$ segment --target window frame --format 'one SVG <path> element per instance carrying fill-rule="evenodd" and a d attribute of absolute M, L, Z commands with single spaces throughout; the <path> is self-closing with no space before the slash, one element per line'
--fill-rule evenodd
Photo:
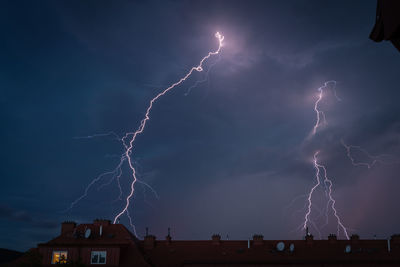
<path fill-rule="evenodd" d="M 52 252 L 52 256 L 51 263 L 52 265 L 59 264 L 67 264 L 68 258 L 68 250 L 53 250 Z M 65 254 L 66 256 L 64 260 L 66 262 L 60 262 L 60 259 L 62 254 Z M 56 255 L 60 255 L 59 256 L 58 262 L 55 262 L 54 256 Z"/>
<path fill-rule="evenodd" d="M 106 264 L 107 264 L 107 250 L 93 250 L 92 249 L 91 254 L 90 264 L 96 264 L 94 265 L 101 264 L 99 265 Z M 99 263 L 100 259 L 100 255 L 104 255 L 105 261 L 101 263 L 100 261 Z M 93 256 L 97 254 L 98 255 L 97 262 L 93 262 Z"/>

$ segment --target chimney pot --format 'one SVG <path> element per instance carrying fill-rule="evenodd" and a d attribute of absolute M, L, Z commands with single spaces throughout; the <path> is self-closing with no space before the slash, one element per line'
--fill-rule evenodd
<path fill-rule="evenodd" d="M 331 244 L 332 243 L 336 241 L 337 240 L 337 236 L 334 234 L 329 234 L 328 238 L 328 242 L 329 240 Z"/>
<path fill-rule="evenodd" d="M 258 234 L 254 234 L 256 235 L 253 235 L 253 244 L 254 246 L 259 245 L 263 245 L 264 241 L 263 243 L 263 235 Z"/>
<path fill-rule="evenodd" d="M 212 237 L 213 244 L 220 244 L 221 238 L 222 237 L 218 234 L 213 234 Z"/>

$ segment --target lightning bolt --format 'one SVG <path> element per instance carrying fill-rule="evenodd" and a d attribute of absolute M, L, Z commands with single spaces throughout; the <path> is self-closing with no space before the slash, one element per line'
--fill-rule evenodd
<path fill-rule="evenodd" d="M 85 189 L 83 194 L 72 202 L 69 207 L 65 210 L 62 212 L 66 212 L 70 210 L 79 202 L 87 196 L 90 188 L 104 177 L 110 176 L 111 174 L 112 179 L 117 178 L 119 187 L 120 189 L 120 194 L 122 194 L 122 189 L 119 183 L 119 179 L 121 170 L 121 168 L 125 160 L 125 158 L 124 154 L 123 154 L 119 163 L 112 171 L 109 171 L 101 174 L 91 181 L 87 187 Z"/>
<path fill-rule="evenodd" d="M 323 120 L 323 124 L 327 124 L 325 113 L 321 110 L 319 108 L 320 101 L 321 101 L 323 97 L 324 89 L 328 88 L 328 84 L 333 84 L 332 90 L 336 99 L 341 102 L 341 100 L 337 95 L 336 90 L 336 86 L 337 82 L 333 80 L 325 82 L 323 86 L 322 86 L 317 89 L 319 93 L 316 101 L 314 105 L 314 110 L 316 113 L 316 122 L 314 126 L 312 131 L 312 135 L 315 135 L 319 126 L 322 124 L 321 119 Z"/>
<path fill-rule="evenodd" d="M 136 183 L 140 183 L 149 188 L 154 194 L 158 198 L 156 191 L 148 184 L 138 179 L 136 170 L 131 155 L 134 147 L 134 143 L 137 137 L 142 134 L 148 121 L 150 120 L 150 113 L 155 102 L 168 92 L 181 84 L 191 76 L 193 72 L 202 72 L 204 62 L 212 56 L 220 54 L 223 44 L 224 36 L 218 32 L 214 35 L 218 40 L 218 48 L 214 51 L 210 52 L 200 60 L 199 64 L 191 68 L 184 76 L 151 99 L 147 108 L 145 115 L 136 131 L 127 133 L 121 138 L 113 132 L 102 134 L 97 134 L 74 138 L 77 139 L 90 139 L 98 137 L 110 136 L 114 136 L 115 139 L 121 142 L 124 148 L 124 151 L 117 166 L 111 171 L 103 173 L 91 181 L 85 189 L 84 194 L 83 194 L 72 202 L 66 211 L 71 209 L 80 201 L 87 196 L 90 188 L 104 177 L 111 176 L 111 179 L 107 182 L 99 186 L 98 190 L 116 180 L 119 188 L 120 193 L 117 200 L 122 200 L 123 191 L 120 182 L 120 178 L 122 174 L 122 166 L 126 161 L 131 172 L 131 176 L 132 180 L 130 184 L 129 194 L 127 195 L 123 209 L 114 217 L 113 222 L 114 224 L 118 222 L 121 216 L 125 214 L 128 217 L 129 223 L 135 234 L 137 237 L 136 229 L 128 208 L 130 207 L 131 201 L 134 195 Z M 206 74 L 206 82 L 210 69 L 219 61 L 219 57 L 218 60 L 212 64 L 210 66 Z M 187 93 L 196 86 L 205 81 L 196 82 L 195 85 L 190 87 Z"/>
<path fill-rule="evenodd" d="M 366 150 L 362 148 L 359 146 L 352 145 L 348 145 L 343 141 L 345 140 L 341 139 L 341 143 L 346 150 L 347 157 L 349 158 L 353 166 L 364 166 L 368 168 L 369 169 L 373 167 L 376 163 L 379 163 L 387 165 L 392 164 L 398 164 L 399 160 L 397 159 L 396 158 L 394 162 L 387 161 L 388 157 L 394 157 L 391 155 L 387 154 L 375 155 L 377 156 L 372 155 Z M 359 151 L 365 155 L 369 160 L 370 158 L 370 162 L 356 161 L 352 154 L 352 151 Z"/>
<path fill-rule="evenodd" d="M 74 139 L 91 139 L 99 137 L 112 136 L 114 136 L 114 139 L 120 141 L 121 141 L 121 139 L 116 133 L 111 131 L 112 132 L 97 134 L 95 134 L 87 136 L 82 136 L 74 137 Z"/>
<path fill-rule="evenodd" d="M 314 153 L 313 158 L 313 166 L 315 170 L 315 175 L 316 183 L 311 188 L 308 194 L 307 201 L 307 210 L 304 217 L 303 229 L 306 230 L 309 223 L 310 224 L 319 231 L 315 224 L 310 219 L 313 204 L 312 202 L 312 198 L 315 191 L 318 187 L 323 185 L 325 188 L 325 193 L 328 199 L 325 213 L 326 219 L 326 225 L 328 222 L 328 215 L 329 207 L 331 208 L 335 217 L 336 217 L 338 230 L 337 231 L 337 235 L 339 235 L 341 229 L 348 240 L 349 238 L 348 233 L 346 228 L 343 224 L 338 214 L 337 210 L 335 206 L 336 202 L 332 195 L 332 190 L 333 184 L 332 180 L 328 178 L 327 171 L 326 167 L 318 162 L 318 156 L 320 152 L 319 150 Z M 326 125 L 326 120 L 325 113 L 319 109 L 319 104 L 323 97 L 324 89 L 328 87 L 328 84 L 332 83 L 335 85 L 332 89 L 337 100 L 340 101 L 342 100 L 338 97 L 335 90 L 336 82 L 334 81 L 329 81 L 324 83 L 324 85 L 318 89 L 319 95 L 318 93 L 317 99 L 314 105 L 314 109 L 316 113 L 316 122 L 314 126 L 312 131 L 312 135 L 315 135 L 319 126 L 321 125 L 321 117 Z M 323 180 L 321 183 L 321 169 L 323 174 Z"/>
<path fill-rule="evenodd" d="M 209 79 L 209 74 L 212 68 L 220 61 L 221 57 L 219 55 L 216 61 L 215 61 L 211 64 L 210 65 L 207 71 L 203 80 L 199 80 L 195 82 L 192 86 L 190 86 L 184 95 L 187 96 L 188 96 L 192 89 L 196 88 L 198 86 L 203 83 L 207 82 Z"/>
<path fill-rule="evenodd" d="M 213 55 L 219 54 L 221 49 L 223 45 L 224 36 L 217 32 L 215 35 L 219 42 L 218 49 L 213 52 L 209 52 L 206 56 L 202 58 L 197 66 L 191 68 L 188 73 L 177 81 L 150 100 L 149 104 L 144 117 L 141 122 L 137 130 L 133 132 L 126 133 L 122 140 L 125 150 L 124 156 L 122 156 L 121 161 L 126 158 L 131 172 L 132 181 L 130 187 L 130 192 L 126 198 L 126 203 L 122 210 L 114 217 L 113 223 L 115 224 L 123 214 L 126 214 L 130 222 L 131 228 L 136 229 L 132 222 L 132 219 L 129 213 L 128 209 L 130 205 L 131 198 L 133 197 L 135 189 L 135 185 L 138 180 L 136 174 L 136 170 L 132 162 L 131 155 L 134 145 L 136 138 L 144 131 L 146 124 L 150 119 L 150 113 L 155 102 L 164 95 L 168 92 L 182 83 L 190 77 L 194 71 L 200 72 L 203 71 L 203 63 L 209 58 Z M 136 230 L 135 233 L 136 236 Z"/>
<path fill-rule="evenodd" d="M 314 166 L 316 170 L 316 176 L 320 177 L 320 169 L 324 170 L 323 171 L 324 179 L 324 184 L 329 186 L 328 187 L 328 202 L 327 206 L 331 203 L 330 207 L 332 208 L 335 217 L 336 217 L 338 225 L 337 235 L 339 236 L 339 232 L 341 228 L 343 232 L 347 239 L 349 239 L 348 233 L 346 228 L 341 221 L 341 220 L 335 207 L 336 200 L 332 197 L 332 187 L 333 185 L 332 180 L 329 179 L 327 174 L 327 170 L 325 166 L 319 163 L 317 158 L 319 153 L 321 152 L 317 151 L 314 155 Z"/>

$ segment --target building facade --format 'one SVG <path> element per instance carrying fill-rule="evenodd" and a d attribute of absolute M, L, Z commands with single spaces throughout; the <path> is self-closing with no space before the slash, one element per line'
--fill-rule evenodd
<path fill-rule="evenodd" d="M 73 222 L 64 222 L 61 227 L 61 235 L 48 242 L 38 245 L 38 250 L 42 257 L 42 265 L 47 266 L 75 262 L 89 266 L 161 266 L 165 267 L 180 266 L 200 266 L 204 267 L 213 266 L 250 266 L 254 267 L 271 266 L 400 266 L 400 235 L 394 235 L 390 240 L 362 240 L 357 235 L 353 235 L 350 240 L 338 240 L 335 235 L 331 235 L 325 240 L 314 240 L 312 235 L 307 235 L 304 240 L 266 240 L 260 235 L 254 235 L 251 240 L 221 240 L 220 235 L 213 235 L 211 240 L 193 241 L 173 240 L 169 234 L 162 240 L 157 240 L 155 236 L 146 234 L 144 240 L 139 240 L 121 224 L 112 224 L 106 220 L 96 220 L 91 224 L 85 224 L 77 225 Z"/>

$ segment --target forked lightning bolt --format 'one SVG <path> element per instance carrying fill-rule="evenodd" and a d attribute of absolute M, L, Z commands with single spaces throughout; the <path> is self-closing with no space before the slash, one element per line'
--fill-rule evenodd
<path fill-rule="evenodd" d="M 114 217 L 113 222 L 114 224 L 118 222 L 120 217 L 125 214 L 128 218 L 130 224 L 136 236 L 137 236 L 136 230 L 129 212 L 130 203 L 135 191 L 135 183 L 141 183 L 148 187 L 156 194 L 156 192 L 149 185 L 138 179 L 135 167 L 131 155 L 134 147 L 134 143 L 137 137 L 142 134 L 148 121 L 150 120 L 150 113 L 153 107 L 154 103 L 168 92 L 181 84 L 191 76 L 193 72 L 202 72 L 204 62 L 212 56 L 219 54 L 223 46 L 224 36 L 218 32 L 214 35 L 218 40 L 218 48 L 214 51 L 210 52 L 200 60 L 199 64 L 191 68 L 184 76 L 151 99 L 145 113 L 145 115 L 136 131 L 127 133 L 121 138 L 112 132 L 105 134 L 95 135 L 79 138 L 91 138 L 101 136 L 111 135 L 116 136 L 118 140 L 122 142 L 124 149 L 124 151 L 116 168 L 112 171 L 102 174 L 96 178 L 87 186 L 83 195 L 72 202 L 69 208 L 70 209 L 79 202 L 82 198 L 86 197 L 89 189 L 92 186 L 103 177 L 108 175 L 112 175 L 110 182 L 115 179 L 117 180 L 120 191 L 120 198 L 122 195 L 122 190 L 119 182 L 122 172 L 121 168 L 126 160 L 131 171 L 131 176 L 132 180 L 130 184 L 129 194 L 127 196 L 125 200 L 125 204 L 121 211 Z M 215 63 L 210 66 L 211 68 Z"/>
<path fill-rule="evenodd" d="M 349 238 L 346 227 L 343 224 L 339 216 L 335 206 L 336 202 L 332 195 L 332 189 L 333 183 L 328 177 L 326 167 L 318 162 L 318 156 L 321 151 L 316 151 L 313 156 L 313 166 L 316 172 L 315 174 L 316 182 L 314 186 L 310 190 L 308 194 L 307 201 L 307 211 L 304 217 L 303 229 L 306 230 L 309 223 L 313 225 L 313 223 L 310 219 L 313 204 L 312 201 L 313 194 L 318 187 L 323 184 L 324 185 L 327 198 L 328 198 L 326 214 L 326 220 L 328 220 L 328 208 L 330 207 L 333 211 L 334 215 L 337 219 L 338 229 L 337 233 L 339 236 L 340 228 L 348 240 Z M 319 109 L 319 104 L 323 97 L 324 89 L 327 88 L 328 84 L 333 83 L 335 87 L 337 82 L 333 81 L 324 82 L 324 86 L 318 88 L 319 93 L 316 101 L 314 105 L 314 109 L 316 113 L 316 122 L 314 126 L 312 131 L 312 135 L 316 134 L 317 130 L 321 123 L 321 116 L 323 119 L 326 125 L 326 120 L 324 112 Z M 334 86 L 332 89 L 337 100 L 340 101 L 337 95 Z M 323 183 L 321 181 L 321 169 L 323 173 Z"/>
<path fill-rule="evenodd" d="M 113 223 L 115 224 L 121 215 L 122 216 L 125 212 L 128 217 L 133 228 L 132 220 L 129 214 L 128 210 L 130 203 L 130 201 L 134 193 L 135 187 L 135 183 L 137 182 L 136 171 L 132 163 L 131 155 L 133 148 L 134 143 L 138 135 L 139 135 L 143 132 L 147 122 L 150 118 L 150 112 L 152 108 L 154 103 L 161 97 L 174 88 L 179 85 L 191 76 L 191 74 L 195 71 L 199 72 L 203 71 L 203 62 L 213 55 L 219 54 L 223 44 L 224 37 L 218 31 L 215 35 L 219 42 L 218 49 L 213 52 L 209 52 L 206 56 L 201 59 L 200 63 L 196 66 L 191 68 L 189 72 L 183 77 L 177 81 L 150 100 L 148 107 L 146 111 L 144 119 L 141 122 L 138 128 L 135 132 L 126 133 L 122 140 L 125 148 L 125 152 L 124 156 L 127 160 L 132 173 L 132 180 L 130 188 L 130 192 L 126 199 L 126 203 L 124 207 L 115 217 Z"/>
<path fill-rule="evenodd" d="M 324 89 L 329 87 L 328 86 L 329 84 L 333 84 L 333 85 L 332 89 L 335 97 L 338 101 L 342 101 L 341 100 L 337 95 L 336 90 L 336 81 L 326 81 L 323 86 L 318 88 L 319 93 L 316 101 L 314 105 L 314 111 L 316 112 L 316 116 L 317 116 L 316 122 L 313 128 L 312 134 L 315 135 L 317 131 L 317 128 L 322 124 L 321 119 L 322 119 L 324 124 L 327 124 L 325 113 L 321 110 L 319 108 L 320 101 L 321 101 L 323 97 Z"/>
<path fill-rule="evenodd" d="M 324 177 L 323 183 L 327 186 L 328 190 L 327 192 L 328 200 L 327 206 L 330 206 L 332 209 L 335 217 L 336 217 L 338 225 L 337 235 L 339 236 L 340 228 L 348 240 L 349 238 L 346 227 L 343 225 L 335 207 L 336 201 L 332 196 L 332 187 L 333 185 L 332 180 L 328 179 L 327 171 L 326 167 L 318 162 L 318 155 L 321 151 L 316 151 L 313 157 L 313 161 L 314 167 L 316 171 L 315 178 L 316 176 L 317 183 L 312 187 L 308 196 L 308 209 L 306 214 L 304 223 L 303 227 L 305 230 L 309 221 L 309 217 L 311 213 L 312 199 L 312 195 L 315 190 L 321 183 L 321 168 L 323 173 L 323 179 Z"/>
<path fill-rule="evenodd" d="M 187 96 L 190 94 L 191 90 L 195 88 L 201 84 L 207 82 L 209 80 L 209 76 L 210 72 L 214 66 L 218 63 L 221 58 L 219 55 L 216 61 L 215 61 L 211 64 L 210 65 L 207 71 L 206 71 L 204 79 L 196 81 L 192 86 L 190 86 L 184 95 Z"/>
<path fill-rule="evenodd" d="M 345 140 L 341 139 L 341 143 L 346 150 L 347 157 L 349 158 L 353 166 L 363 166 L 368 168 L 368 169 L 373 167 L 376 163 L 380 163 L 385 165 L 394 164 L 398 164 L 400 160 L 395 158 L 391 155 L 387 154 L 376 155 L 376 156 L 372 155 L 366 150 L 362 148 L 359 146 L 352 145 L 348 145 L 343 141 Z M 358 151 L 365 155 L 369 160 L 369 162 L 363 161 L 357 161 L 352 154 L 352 151 Z"/>

